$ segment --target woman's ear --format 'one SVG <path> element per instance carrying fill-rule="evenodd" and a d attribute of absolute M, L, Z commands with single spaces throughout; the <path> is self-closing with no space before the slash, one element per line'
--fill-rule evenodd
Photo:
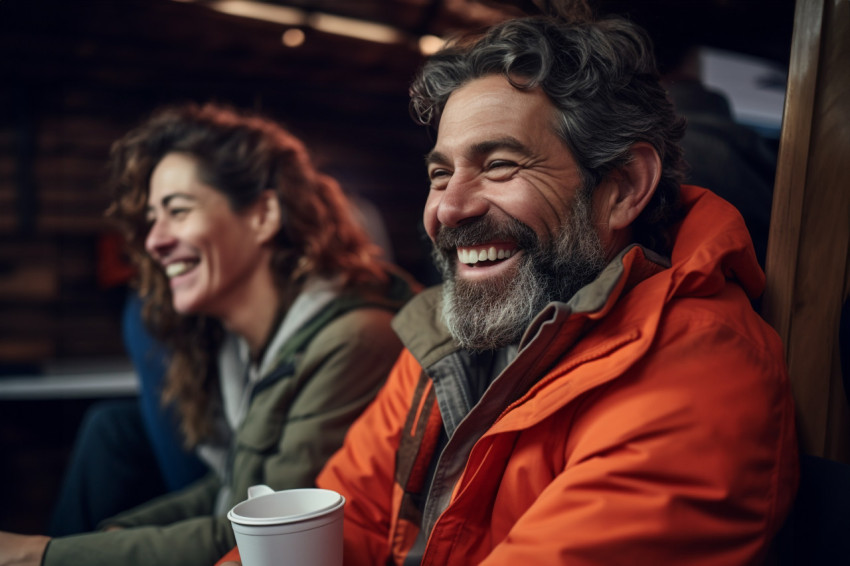
<path fill-rule="evenodd" d="M 628 163 L 608 176 L 594 192 L 594 208 L 598 214 L 596 221 L 610 231 L 627 230 L 649 202 L 655 191 L 661 176 L 661 160 L 655 148 L 647 142 L 637 142 L 630 149 L 631 158 Z"/>
<path fill-rule="evenodd" d="M 252 226 L 256 234 L 258 243 L 264 244 L 272 240 L 282 227 L 283 211 L 275 190 L 267 189 L 261 194 L 257 202 L 253 205 L 254 209 L 252 213 Z"/>

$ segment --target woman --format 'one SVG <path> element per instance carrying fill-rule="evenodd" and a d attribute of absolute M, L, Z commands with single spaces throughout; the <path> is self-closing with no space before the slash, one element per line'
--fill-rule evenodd
<path fill-rule="evenodd" d="M 235 543 L 226 510 L 245 498 L 248 486 L 263 483 L 278 489 L 310 486 L 325 460 L 341 445 L 345 431 L 377 391 L 402 347 L 390 328 L 390 318 L 412 292 L 407 280 L 377 260 L 378 253 L 352 219 L 338 184 L 314 169 L 302 144 L 276 124 L 216 105 L 167 108 L 114 144 L 112 158 L 114 201 L 108 213 L 124 230 L 138 273 L 146 323 L 173 352 L 162 399 L 177 404 L 184 435 L 212 471 L 190 487 L 109 519 L 101 526 L 108 531 L 50 540 L 40 537 L 0 534 L 0 564 L 6 564 L 27 545 L 32 564 L 105 564 L 210 565 Z"/>

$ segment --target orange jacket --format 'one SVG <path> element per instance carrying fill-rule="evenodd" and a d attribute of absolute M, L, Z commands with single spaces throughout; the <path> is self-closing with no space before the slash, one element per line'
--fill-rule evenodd
<path fill-rule="evenodd" d="M 779 337 L 752 309 L 748 299 L 761 293 L 764 281 L 741 217 L 729 204 L 701 188 L 682 187 L 687 214 L 678 229 L 669 269 L 657 266 L 639 246 L 628 249 L 592 284 L 566 305 L 553 303 L 539 316 L 513 365 L 521 364 L 521 375 L 534 375 L 533 385 L 502 411 L 472 448 L 449 502 L 432 529 L 422 561 L 423 565 L 516 564 L 646 564 L 729 565 L 758 563 L 789 510 L 797 485 L 797 456 L 793 406 Z M 409 501 L 431 459 L 430 446 L 441 421 L 422 369 L 454 351 L 437 319 L 439 295 L 431 291 L 416 297 L 397 318 L 397 329 L 407 347 L 377 399 L 350 430 L 343 448 L 331 459 L 318 479 L 319 486 L 340 491 L 347 499 L 345 514 L 345 564 L 354 565 L 401 564 L 419 529 L 417 510 Z"/>

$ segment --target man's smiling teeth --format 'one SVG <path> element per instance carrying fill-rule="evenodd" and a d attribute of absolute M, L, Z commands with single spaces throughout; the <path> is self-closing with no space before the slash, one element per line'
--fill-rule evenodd
<path fill-rule="evenodd" d="M 185 261 L 179 261 L 170 264 L 165 267 L 166 274 L 169 278 L 181 275 L 191 269 L 195 264 L 195 262 Z"/>
<path fill-rule="evenodd" d="M 457 252 L 459 260 L 464 264 L 471 265 L 481 261 L 492 261 L 506 259 L 512 256 L 515 250 L 511 249 L 497 248 L 493 246 L 488 248 L 476 249 L 458 248 Z"/>

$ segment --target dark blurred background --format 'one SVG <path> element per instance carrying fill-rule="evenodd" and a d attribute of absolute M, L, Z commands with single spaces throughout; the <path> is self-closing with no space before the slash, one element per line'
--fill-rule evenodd
<path fill-rule="evenodd" d="M 96 398 L 133 395 L 132 374 L 125 360 L 120 328 L 120 311 L 126 296 L 126 279 L 119 248 L 102 218 L 108 199 L 104 184 L 109 145 L 163 103 L 213 100 L 262 111 L 285 124 L 308 144 L 320 168 L 338 178 L 348 193 L 375 206 L 386 228 L 392 258 L 424 283 L 436 282 L 419 220 L 427 189 L 422 158 L 431 145 L 430 134 L 412 123 L 407 110 L 407 87 L 423 57 L 424 36 L 444 37 L 534 9 L 535 2 L 480 0 L 279 0 L 273 2 L 145 0 L 0 0 L 0 454 L 0 530 L 42 532 L 83 410 Z M 623 13 L 645 25 L 654 38 L 661 63 L 672 68 L 687 46 L 704 46 L 707 54 L 725 53 L 778 70 L 766 86 L 783 95 L 782 70 L 787 68 L 794 12 L 794 0 L 684 0 L 600 1 L 590 2 L 596 13 Z M 782 102 L 769 121 L 751 124 L 775 145 Z"/>

